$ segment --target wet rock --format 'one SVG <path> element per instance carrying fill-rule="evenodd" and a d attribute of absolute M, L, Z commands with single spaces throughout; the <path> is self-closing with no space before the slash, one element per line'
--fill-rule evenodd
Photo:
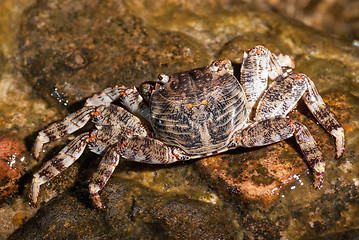
<path fill-rule="evenodd" d="M 240 149 L 202 160 L 196 164 L 204 174 L 199 177 L 195 170 L 189 168 L 190 162 L 158 167 L 135 164 L 120 164 L 100 195 L 107 207 L 104 212 L 93 211 L 87 188 L 81 186 L 96 168 L 96 156 L 88 154 L 41 189 L 40 200 L 43 204 L 36 216 L 23 225 L 10 239 L 73 238 L 110 238 L 133 239 L 210 237 L 261 239 L 299 239 L 325 236 L 334 232 L 359 228 L 356 220 L 359 179 L 358 124 L 359 50 L 351 45 L 276 14 L 252 10 L 239 1 L 181 1 L 180 5 L 173 1 L 157 1 L 150 5 L 143 1 L 54 1 L 39 0 L 34 7 L 28 10 L 19 38 L 19 48 L 17 66 L 41 97 L 61 102 L 55 106 L 72 104 L 108 86 L 118 83 L 132 86 L 153 78 L 160 72 L 171 73 L 205 65 L 215 58 L 229 58 L 239 66 L 243 51 L 257 44 L 262 44 L 274 51 L 291 55 L 296 61 L 296 70 L 308 74 L 316 84 L 324 100 L 338 117 L 346 132 L 347 147 L 343 157 L 338 160 L 334 159 L 334 141 L 317 123 L 302 102 L 290 116 L 308 127 L 325 155 L 327 163 L 324 188 L 316 191 L 312 187 L 312 177 L 295 142 L 290 140 L 267 147 L 252 149 Z M 41 105 L 36 115 L 44 116 L 44 120 L 24 122 L 24 128 L 32 129 L 30 135 L 55 119 L 47 116 L 52 108 Z M 44 160 L 50 159 L 60 148 L 54 148 Z M 55 194 L 50 192 L 63 193 L 46 204 Z M 207 195 L 202 194 L 207 187 Z"/>
<path fill-rule="evenodd" d="M 28 201 L 22 198 L 15 194 L 16 197 L 12 197 L 7 199 L 1 204 L 0 211 L 0 239 L 6 239 L 10 235 L 17 229 L 25 222 L 29 219 L 36 213 L 36 209 L 30 208 Z"/>
<path fill-rule="evenodd" d="M 322 239 L 332 240 L 343 239 L 353 240 L 358 239 L 359 235 L 359 231 L 355 229 L 356 230 L 346 230 L 335 233 L 329 234 L 323 236 Z"/>
<path fill-rule="evenodd" d="M 202 172 L 209 177 L 224 194 L 229 194 L 233 197 L 240 199 L 246 202 L 258 203 L 265 207 L 270 207 L 272 201 L 279 197 L 282 190 L 287 186 L 293 184 L 293 182 L 298 181 L 302 184 L 311 185 L 313 177 L 294 139 L 293 138 L 286 141 L 264 147 L 253 149 L 248 149 L 242 148 L 226 153 L 201 160 L 196 162 Z M 291 113 L 290 117 L 306 125 L 313 134 L 329 166 L 331 166 L 335 160 L 335 146 L 332 137 L 318 124 L 302 101 L 297 108 L 298 110 Z M 332 91 L 321 94 L 331 110 L 338 116 L 338 120 L 342 123 L 346 133 L 351 133 L 354 129 L 356 125 L 352 122 L 357 114 L 350 104 L 351 100 L 350 95 L 341 93 L 340 94 L 336 91 Z M 331 181 L 330 176 L 325 176 L 324 186 L 328 186 L 327 181 Z"/>
<path fill-rule="evenodd" d="M 358 15 L 359 17 L 358 2 L 354 0 L 348 0 L 337 2 L 338 1 L 333 2 L 329 0 L 323 0 L 314 2 L 310 1 L 306 2 L 299 2 L 271 0 L 265 0 L 260 3 L 255 3 L 263 8 L 270 8 L 301 21 L 311 26 L 329 33 L 335 34 L 348 39 L 359 38 L 358 32 L 359 28 Z"/>
<path fill-rule="evenodd" d="M 155 79 L 163 71 L 175 71 L 189 69 L 207 64 L 209 60 L 209 56 L 205 48 L 189 36 L 179 33 L 158 30 L 146 25 L 142 19 L 138 18 L 136 11 L 130 11 L 122 1 L 110 1 L 105 3 L 101 1 L 86 2 L 60 1 L 54 1 L 49 4 L 45 1 L 39 1 L 30 11 L 20 33 L 21 39 L 18 67 L 24 75 L 40 92 L 42 96 L 55 100 L 65 105 L 71 104 L 107 87 L 117 84 L 122 84 L 130 86 Z"/>
<path fill-rule="evenodd" d="M 77 239 L 101 238 L 110 239 L 161 239 L 165 238 L 178 239 L 233 239 L 235 232 L 235 227 L 228 217 L 230 213 L 221 212 L 218 208 L 199 201 L 192 201 L 178 196 L 164 197 L 148 189 L 125 180 L 119 181 L 113 178 L 101 194 L 106 207 L 103 211 L 93 210 L 89 200 L 87 190 L 81 189 L 58 197 L 39 210 L 35 216 L 25 224 L 8 239 L 42 239 L 46 238 Z"/>
<path fill-rule="evenodd" d="M 18 230 L 18 231 L 8 239 L 42 239 L 46 238 L 59 239 L 87 239 L 100 236 L 105 233 L 102 232 L 105 227 L 101 221 L 101 213 L 94 211 L 86 205 L 82 204 L 79 202 L 76 204 L 73 196 L 64 196 L 65 200 L 50 204 L 45 208 L 39 210 L 35 216 Z M 35 232 L 34 229 L 38 229 Z"/>
<path fill-rule="evenodd" d="M 197 162 L 202 172 L 209 176 L 209 177 L 224 194 L 229 194 L 233 197 L 247 202 L 258 203 L 265 207 L 269 207 L 272 201 L 276 199 L 283 188 L 297 179 L 302 174 L 304 169 L 306 169 L 306 165 L 304 161 L 292 147 L 284 143 L 279 143 L 268 147 L 254 150 L 240 149 L 232 152 L 232 154 L 224 154 L 204 159 Z"/>
<path fill-rule="evenodd" d="M 178 239 L 233 239 L 236 234 L 235 233 L 232 225 L 226 213 L 222 212 L 218 209 L 212 208 L 208 205 L 197 201 L 191 201 L 175 198 L 177 199 L 170 200 L 156 206 L 151 210 L 152 220 L 149 224 L 154 228 L 168 236 L 169 238 Z"/>
<path fill-rule="evenodd" d="M 0 184 L 0 201 L 14 193 L 18 190 L 20 177 L 25 173 L 26 167 L 28 162 L 25 157 L 25 152 L 26 148 L 22 142 L 11 136 L 0 137 Z"/>

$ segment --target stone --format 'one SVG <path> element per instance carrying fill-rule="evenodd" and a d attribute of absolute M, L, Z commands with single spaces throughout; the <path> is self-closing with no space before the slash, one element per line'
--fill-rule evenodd
<path fill-rule="evenodd" d="M 229 213 L 222 212 L 218 209 L 210 207 L 210 205 L 195 201 L 190 201 L 179 198 L 174 198 L 176 199 L 169 200 L 156 206 L 151 209 L 152 220 L 149 224 L 152 226 L 156 226 L 157 229 L 170 239 L 233 239 L 236 234 L 231 222 L 227 219 Z"/>
<path fill-rule="evenodd" d="M 317 123 L 303 103 L 289 115 L 306 125 L 324 153 L 327 162 L 325 180 L 322 190 L 312 189 L 312 176 L 293 139 L 263 148 L 239 149 L 208 158 L 166 166 L 151 166 L 121 161 L 109 182 L 99 194 L 107 208 L 102 212 L 94 211 L 88 196 L 87 183 L 100 157 L 93 154 L 85 154 L 72 166 L 41 189 L 40 198 L 42 205 L 35 216 L 21 226 L 9 239 L 40 239 L 45 236 L 55 238 L 119 238 L 123 239 L 154 238 L 182 238 L 217 237 L 237 239 L 298 239 L 337 236 L 335 232 L 356 236 L 358 208 L 359 165 L 358 158 L 358 129 L 359 49 L 351 44 L 310 28 L 294 20 L 286 18 L 272 12 L 258 11 L 239 1 L 181 1 L 181 5 L 174 1 L 157 1 L 149 4 L 145 1 L 50 1 L 40 0 L 24 14 L 24 21 L 18 36 L 18 50 L 14 59 L 15 66 L 23 75 L 31 89 L 49 103 L 31 114 L 38 116 L 18 125 L 16 120 L 8 120 L 7 124 L 21 130 L 30 146 L 38 130 L 66 114 L 81 107 L 86 97 L 113 84 L 137 85 L 144 81 L 151 80 L 162 72 L 169 74 L 205 65 L 218 58 L 229 58 L 239 71 L 242 52 L 258 44 L 263 44 L 272 51 L 288 54 L 295 59 L 296 71 L 305 73 L 314 81 L 324 100 L 342 123 L 346 133 L 347 146 L 343 158 L 335 159 L 333 139 Z M 47 144 L 48 150 L 42 161 L 47 161 L 65 145 L 66 139 L 57 148 Z M 29 218 L 25 213 L 14 218 L 16 224 Z M 34 101 L 28 100 L 21 106 L 32 106 Z M 21 108 L 12 111 L 22 112 Z"/>
<path fill-rule="evenodd" d="M 26 149 L 23 143 L 12 136 L 4 136 L 0 138 L 0 197 L 0 201 L 1 201 L 8 197 L 17 192 L 19 185 L 19 180 L 23 175 L 26 171 L 26 169 L 28 162 L 25 157 L 25 151 Z"/>
<path fill-rule="evenodd" d="M 293 138 L 289 140 L 257 149 L 249 149 L 241 148 L 234 150 L 231 154 L 226 153 L 197 161 L 201 171 L 212 180 L 219 189 L 225 194 L 231 194 L 234 198 L 243 200 L 246 202 L 257 203 L 267 208 L 271 206 L 272 201 L 279 197 L 281 192 L 286 186 L 298 181 L 302 184 L 310 185 L 313 180 L 312 174 L 308 169 L 307 164 L 300 153 L 300 150 Z M 293 112 L 289 115 L 291 118 L 299 121 L 308 127 L 311 132 L 317 133 L 315 137 L 317 142 L 320 147 L 327 162 L 327 164 L 331 164 L 330 160 L 335 159 L 334 150 L 334 145 L 331 137 L 317 124 L 304 103 L 300 103 L 297 111 Z M 330 108 L 336 115 L 348 133 L 354 131 L 354 125 L 349 119 L 356 115 L 355 111 L 351 106 L 347 104 L 350 98 L 347 94 L 330 91 L 322 95 Z M 323 184 L 327 185 L 328 177 Z M 332 101 L 335 100 L 339 99 L 342 101 Z"/>
<path fill-rule="evenodd" d="M 109 182 L 102 195 L 106 204 L 105 211 L 94 210 L 89 202 L 87 189 L 80 188 L 76 191 L 59 196 L 38 211 L 36 215 L 12 235 L 8 239 L 42 239 L 46 238 L 79 239 L 99 238 L 108 239 L 160 239 L 164 238 L 179 239 L 233 239 L 235 235 L 235 225 L 228 219 L 229 212 L 222 212 L 217 207 L 206 204 L 200 201 L 190 200 L 178 196 L 162 197 L 155 192 L 126 180 L 119 181 L 115 179 Z M 38 231 L 34 229 L 42 229 L 45 231 Z"/>
<path fill-rule="evenodd" d="M 117 84 L 133 85 L 137 86 L 144 81 L 154 80 L 161 71 L 176 71 L 201 66 L 209 61 L 209 56 L 204 47 L 187 35 L 175 32 L 161 31 L 146 25 L 146 23 L 136 15 L 136 11 L 130 11 L 122 1 L 112 1 L 104 3 L 100 1 L 83 2 L 63 1 L 54 1 L 48 9 L 46 1 L 41 1 L 30 10 L 20 33 L 21 43 L 18 66 L 22 73 L 41 94 L 49 100 L 56 101 L 65 106 L 73 104 L 109 86 Z"/>

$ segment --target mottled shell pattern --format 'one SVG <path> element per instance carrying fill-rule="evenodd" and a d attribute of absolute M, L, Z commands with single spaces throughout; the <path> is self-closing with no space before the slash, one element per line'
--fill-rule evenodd
<path fill-rule="evenodd" d="M 242 127 L 247 118 L 246 102 L 247 102 L 243 89 L 233 74 L 233 69 L 229 60 L 223 60 L 214 62 L 209 66 L 171 75 L 168 82 L 159 87 L 153 92 L 150 100 L 151 111 L 150 120 L 157 138 L 169 145 L 178 147 L 184 151 L 193 158 L 209 155 L 227 150 L 227 145 L 234 131 Z"/>

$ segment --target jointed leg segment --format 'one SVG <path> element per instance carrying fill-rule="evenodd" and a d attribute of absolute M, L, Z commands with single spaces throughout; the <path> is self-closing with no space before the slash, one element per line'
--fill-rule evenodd
<path fill-rule="evenodd" d="M 325 166 L 325 162 L 322 153 L 307 128 L 302 124 L 298 122 L 290 120 L 288 117 L 282 116 L 276 116 L 263 119 L 252 124 L 242 131 L 235 132 L 229 144 L 229 148 L 236 148 L 240 146 L 247 147 L 252 147 L 263 146 L 282 141 L 291 137 L 294 135 L 297 142 L 304 156 L 314 173 L 314 188 L 321 188 Z"/>
<path fill-rule="evenodd" d="M 97 129 L 78 136 L 38 171 L 34 175 L 31 191 L 31 201 L 36 206 L 40 186 L 50 180 L 68 167 L 80 157 L 86 146 L 92 151 L 103 156 L 98 169 L 93 176 L 89 185 L 90 195 L 97 208 L 104 208 L 98 193 L 106 184 L 118 164 L 121 157 L 134 161 L 152 164 L 166 164 L 189 159 L 188 155 L 178 148 L 167 146 L 162 142 L 148 136 L 147 130 L 138 117 L 119 107 L 111 104 L 114 100 L 118 100 L 133 113 L 149 119 L 149 108 L 135 88 L 128 88 L 121 85 L 117 85 L 106 89 L 90 97 L 83 108 L 69 115 L 63 120 L 50 125 L 39 133 L 34 146 L 34 156 L 38 159 L 45 143 L 58 139 L 72 133 L 81 128 L 91 119 Z M 343 154 L 344 146 L 344 131 L 332 112 L 325 105 L 312 81 L 305 74 L 296 74 L 285 72 L 283 68 L 294 68 L 293 60 L 288 55 L 274 55 L 267 49 L 261 46 L 257 46 L 244 54 L 240 82 L 244 90 L 248 101 L 247 108 L 250 112 L 254 106 L 257 106 L 254 122 L 245 128 L 234 132 L 228 144 L 228 148 L 263 146 L 281 141 L 294 136 L 304 156 L 314 173 L 314 185 L 317 189 L 322 186 L 325 163 L 322 153 L 308 130 L 303 124 L 291 120 L 286 116 L 295 106 L 302 96 L 310 111 L 330 134 L 336 138 L 336 152 L 338 158 Z M 268 77 L 275 80 L 266 91 Z M 168 82 L 168 77 L 162 76 L 162 83 Z"/>
<path fill-rule="evenodd" d="M 90 184 L 90 191 L 94 204 L 99 208 L 103 208 L 98 192 L 102 189 L 110 177 L 118 163 L 120 156 L 129 160 L 154 164 L 166 164 L 181 160 L 186 160 L 190 158 L 180 150 L 175 148 L 168 147 L 163 143 L 147 136 L 147 129 L 141 122 L 139 118 L 120 107 L 110 104 L 116 97 L 120 97 L 133 106 L 141 104 L 129 97 L 133 93 L 132 89 L 128 92 L 123 92 L 123 88 L 117 86 L 95 95 L 87 101 L 87 106 L 68 116 L 62 121 L 52 124 L 47 128 L 41 131 L 35 143 L 35 156 L 38 157 L 41 151 L 43 144 L 52 141 L 69 134 L 84 126 L 91 118 L 97 129 L 94 130 L 90 133 L 86 132 L 78 136 L 72 141 L 52 159 L 44 164 L 45 165 L 34 174 L 31 191 L 31 200 L 33 205 L 37 205 L 37 200 L 40 188 L 40 186 L 59 174 L 73 163 L 80 157 L 86 146 L 89 146 L 90 150 L 98 154 L 104 155 L 98 170 L 93 177 Z M 131 110 L 136 111 L 136 106 Z"/>
<path fill-rule="evenodd" d="M 294 64 L 291 58 L 285 55 L 274 55 L 267 49 L 261 46 L 257 46 L 247 52 L 244 56 L 241 72 L 241 77 L 240 81 L 244 89 L 249 103 L 248 107 L 251 108 L 257 104 L 254 120 L 257 120 L 245 129 L 234 133 L 229 144 L 229 148 L 240 146 L 248 147 L 261 146 L 281 141 L 294 135 L 299 146 L 305 158 L 315 174 L 314 186 L 318 188 L 322 185 L 325 162 L 323 156 L 314 139 L 306 127 L 302 124 L 298 122 L 292 121 L 288 118 L 284 117 L 297 105 L 298 101 L 302 98 L 312 113 L 325 129 L 329 133 L 336 138 L 336 154 L 338 158 L 343 154 L 345 141 L 344 138 L 344 130 L 334 115 L 326 106 L 319 94 L 313 82 L 304 74 L 299 74 L 286 72 L 281 68 L 294 68 Z M 276 80 L 266 89 L 268 77 Z"/>
<path fill-rule="evenodd" d="M 83 108 L 65 117 L 62 121 L 54 123 L 50 125 L 46 128 L 39 132 L 38 136 L 35 141 L 34 146 L 34 154 L 35 158 L 39 158 L 41 152 L 44 144 L 61 138 L 76 131 L 81 128 L 89 121 L 91 117 L 91 113 L 95 110 L 95 107 L 83 107 Z"/>
<path fill-rule="evenodd" d="M 101 161 L 98 169 L 93 176 L 89 185 L 90 195 L 96 208 L 102 209 L 103 205 L 98 193 L 106 184 L 118 164 L 121 156 L 122 157 L 129 160 L 134 161 L 152 164 L 167 164 L 182 160 L 189 160 L 188 156 L 174 148 L 169 147 L 160 141 L 146 136 L 130 135 L 123 142 L 119 142 L 110 147 L 105 154 Z"/>
<path fill-rule="evenodd" d="M 72 164 L 80 157 L 84 150 L 87 144 L 87 140 L 89 139 L 89 133 L 83 133 L 77 137 L 66 146 L 54 157 L 49 161 L 46 162 L 34 175 L 31 188 L 30 195 L 32 205 L 36 206 L 37 204 L 38 195 L 40 190 L 40 186 L 59 174 L 67 168 Z"/>
<path fill-rule="evenodd" d="M 306 84 L 307 82 L 307 88 L 305 92 L 303 97 L 306 104 L 311 112 L 320 123 L 326 130 L 326 131 L 336 138 L 336 156 L 337 158 L 341 157 L 344 151 L 345 145 L 344 130 L 341 125 L 338 121 L 335 116 L 325 104 L 323 100 L 319 94 L 313 82 L 308 78 Z"/>
<path fill-rule="evenodd" d="M 314 84 L 309 77 L 304 74 L 290 73 L 290 74 L 278 77 L 268 88 L 264 93 L 258 104 L 255 119 L 258 120 L 278 115 L 286 115 L 297 105 L 298 101 L 302 98 L 311 112 L 326 130 L 330 134 L 336 138 L 336 154 L 338 158 L 343 154 L 345 141 L 344 138 L 344 130 L 333 113 L 329 110 L 320 96 Z"/>
<path fill-rule="evenodd" d="M 252 49 L 244 53 L 243 61 L 241 69 L 240 83 L 244 90 L 245 91 L 248 103 L 248 109 L 251 110 L 256 103 L 258 99 L 262 94 L 267 87 L 268 77 L 274 79 L 283 74 L 283 67 L 294 67 L 293 60 L 289 56 L 285 55 L 276 55 L 270 52 L 269 50 L 262 46 L 257 46 Z"/>

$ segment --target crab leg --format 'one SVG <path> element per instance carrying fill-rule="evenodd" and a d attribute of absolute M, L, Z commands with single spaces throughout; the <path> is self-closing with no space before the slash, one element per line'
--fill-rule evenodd
<path fill-rule="evenodd" d="M 283 116 L 276 116 L 274 117 L 266 118 L 253 123 L 243 130 L 234 133 L 228 146 L 230 148 L 236 148 L 240 146 L 247 147 L 252 147 L 263 146 L 282 141 L 291 137 L 294 135 L 299 146 L 306 160 L 311 168 L 314 172 L 314 188 L 321 188 L 325 166 L 325 162 L 322 153 L 307 128 L 303 124 L 291 120 L 287 117 Z"/>
<path fill-rule="evenodd" d="M 294 67 L 293 60 L 289 56 L 285 55 L 279 55 L 277 56 L 271 53 L 269 50 L 262 46 L 257 46 L 244 53 L 243 62 L 241 67 L 241 71 L 240 82 L 245 91 L 248 103 L 248 109 L 252 109 L 255 104 L 267 86 L 268 78 L 274 79 L 279 76 L 283 74 L 282 67 Z"/>
<path fill-rule="evenodd" d="M 90 197 L 92 200 L 97 209 L 103 209 L 104 207 L 102 203 L 99 195 L 98 192 L 104 187 L 114 171 L 118 164 L 120 159 L 120 155 L 115 147 L 113 147 L 106 152 L 101 161 L 96 172 L 94 174 L 91 180 L 89 185 Z"/>
<path fill-rule="evenodd" d="M 112 87 L 109 87 L 100 92 L 95 94 L 90 98 L 87 99 L 85 106 L 94 106 L 107 105 L 115 100 L 119 99 L 124 106 L 132 113 L 137 113 L 142 116 L 149 121 L 149 109 L 147 105 L 143 100 L 142 96 L 140 95 L 135 87 L 131 88 L 126 87 L 122 85 L 117 85 Z"/>
<path fill-rule="evenodd" d="M 102 155 L 108 148 L 110 146 L 124 140 L 126 135 L 130 134 L 131 135 L 136 134 L 146 136 L 147 132 L 146 128 L 142 125 L 141 120 L 122 108 L 111 104 L 107 106 L 102 105 L 98 107 L 91 106 L 82 108 L 75 114 L 71 115 L 63 121 L 54 124 L 45 130 L 46 135 L 50 140 L 55 137 L 58 137 L 58 129 L 62 130 L 60 135 L 62 136 L 70 132 L 75 128 L 76 131 L 81 124 L 83 126 L 88 120 L 91 117 L 97 128 L 89 134 L 88 132 L 82 134 L 78 136 L 64 148 L 59 153 L 59 154 L 44 164 L 44 165 L 39 171 L 34 174 L 31 193 L 31 200 L 34 206 L 36 205 L 39 192 L 41 185 L 47 182 L 67 168 L 79 158 L 87 145 L 88 145 L 91 151 Z M 78 124 L 68 124 L 74 122 Z"/>
<path fill-rule="evenodd" d="M 263 94 L 260 100 L 256 111 L 255 120 L 258 120 L 274 116 L 283 115 L 287 115 L 297 104 L 300 99 L 303 95 L 307 88 L 305 79 L 302 76 L 304 75 L 292 74 L 279 76 L 268 88 Z"/>
<path fill-rule="evenodd" d="M 169 164 L 181 160 L 188 160 L 189 156 L 185 155 L 180 149 L 168 147 L 160 141 L 146 136 L 132 135 L 126 138 L 122 143 L 117 143 L 106 152 L 99 165 L 98 169 L 93 176 L 89 185 L 90 195 L 96 207 L 103 210 L 103 206 L 98 192 L 104 187 L 118 164 L 120 159 L 120 156 L 129 160 L 139 162 L 151 164 Z"/>
<path fill-rule="evenodd" d="M 67 168 L 72 164 L 80 157 L 84 150 L 87 144 L 89 137 L 89 133 L 87 132 L 78 136 L 61 150 L 56 156 L 49 161 L 44 164 L 41 169 L 38 170 L 34 175 L 31 187 L 30 196 L 31 201 L 33 206 L 36 206 L 37 204 L 38 195 L 40 190 L 40 186 L 59 174 Z"/>
<path fill-rule="evenodd" d="M 146 104 L 142 101 L 142 97 L 138 93 L 136 88 L 128 88 L 121 85 L 115 85 L 117 86 L 110 87 L 100 92 L 95 94 L 91 97 L 87 99 L 85 106 L 79 110 L 69 115 L 62 120 L 58 122 L 54 123 L 50 125 L 46 128 L 40 131 L 35 141 L 34 148 L 34 154 L 35 158 L 39 158 L 39 156 L 42 151 L 44 144 L 58 139 L 74 132 L 83 127 L 89 120 L 97 107 L 101 106 L 108 107 L 110 103 L 120 98 L 122 103 L 129 108 L 131 112 L 136 112 L 142 115 L 146 118 L 149 114 L 149 110 Z"/>
<path fill-rule="evenodd" d="M 307 89 L 304 94 L 304 101 L 312 113 L 315 117 L 326 130 L 326 131 L 336 138 L 336 157 L 338 158 L 342 156 L 344 151 L 345 145 L 344 130 L 341 125 L 338 121 L 335 116 L 326 106 L 323 100 L 319 94 L 317 89 L 312 81 L 307 77 L 306 78 Z"/>
<path fill-rule="evenodd" d="M 65 117 L 62 121 L 56 122 L 50 125 L 46 128 L 39 132 L 34 144 L 34 155 L 37 160 L 41 152 L 44 144 L 58 139 L 62 137 L 72 133 L 81 128 L 88 122 L 91 117 L 91 113 L 95 111 L 95 107 L 84 107 L 79 110 Z"/>
<path fill-rule="evenodd" d="M 91 117 L 91 113 L 95 111 L 96 107 L 102 105 L 106 105 L 110 103 L 120 97 L 125 92 L 127 88 L 123 86 L 117 85 L 116 86 L 107 88 L 101 92 L 95 94 L 91 97 L 87 99 L 85 106 L 77 111 L 67 116 L 62 120 L 54 123 L 50 125 L 46 128 L 40 131 L 35 141 L 34 148 L 34 154 L 35 158 L 39 158 L 40 153 L 42 150 L 44 144 L 58 139 L 74 132 L 81 128 L 89 121 Z"/>
<path fill-rule="evenodd" d="M 255 118 L 257 120 L 279 115 L 287 115 L 297 104 L 299 100 L 303 97 L 304 101 L 312 113 L 325 129 L 329 133 L 336 138 L 336 154 L 338 158 L 343 154 L 344 148 L 344 131 L 340 124 L 336 119 L 335 115 L 328 109 L 319 94 L 313 82 L 304 74 L 291 73 L 287 76 L 283 75 L 277 78 L 268 88 L 264 93 L 259 102 L 258 105 Z"/>
<path fill-rule="evenodd" d="M 323 177 L 325 169 L 325 161 L 323 155 L 316 142 L 312 136 L 307 128 L 302 124 L 298 122 L 293 121 L 292 124 L 294 124 L 295 130 L 294 134 L 296 140 L 306 160 L 311 168 L 314 172 L 314 182 L 313 184 L 315 188 L 321 188 L 323 181 Z"/>
<path fill-rule="evenodd" d="M 120 146 L 120 152 L 121 156 L 127 159 L 139 162 L 147 163 L 152 164 L 169 164 L 180 160 L 182 161 L 189 160 L 189 156 L 187 156 L 184 152 L 177 148 L 168 147 L 162 142 L 156 139 L 145 136 L 133 135 L 125 139 L 125 140 Z"/>
<path fill-rule="evenodd" d="M 95 106 L 106 105 L 114 101 L 122 96 L 126 95 L 126 92 L 129 88 L 122 85 L 114 85 L 116 86 L 109 87 L 105 89 L 100 92 L 94 94 L 89 98 L 86 101 L 85 106 Z"/>

